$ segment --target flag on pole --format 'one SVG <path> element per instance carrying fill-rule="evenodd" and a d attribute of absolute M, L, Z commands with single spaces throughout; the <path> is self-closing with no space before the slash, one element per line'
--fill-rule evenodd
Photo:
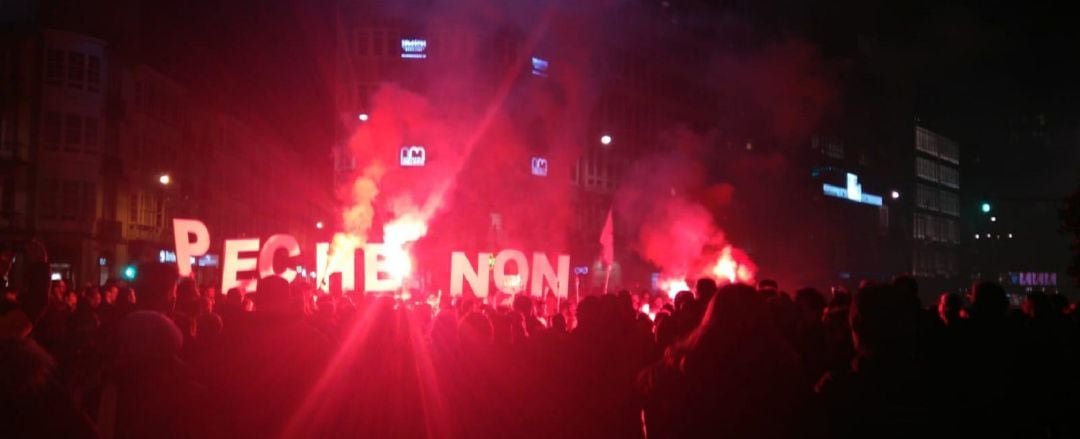
<path fill-rule="evenodd" d="M 612 212 L 609 208 L 609 212 L 602 230 L 599 242 L 602 246 L 602 253 L 601 258 L 603 262 L 605 270 L 604 290 L 604 294 L 608 293 L 609 284 L 614 258 L 614 246 L 613 225 Z"/>
<path fill-rule="evenodd" d="M 598 242 L 602 245 L 602 251 L 601 258 L 605 266 L 610 267 L 614 259 L 614 247 L 613 224 L 612 212 L 610 208 Z"/>

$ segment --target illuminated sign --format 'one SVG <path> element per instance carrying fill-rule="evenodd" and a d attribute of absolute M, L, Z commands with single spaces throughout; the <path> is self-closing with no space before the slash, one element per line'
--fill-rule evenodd
<path fill-rule="evenodd" d="M 548 162 L 545 158 L 541 157 L 533 157 L 531 160 L 531 171 L 532 175 L 537 176 L 548 176 Z"/>
<path fill-rule="evenodd" d="M 861 185 L 858 181 L 858 177 L 856 174 L 846 173 L 846 187 L 839 187 L 827 183 L 823 184 L 823 193 L 828 196 L 846 199 L 859 203 L 881 206 L 883 201 L 881 196 L 864 193 Z"/>
<path fill-rule="evenodd" d="M 426 159 L 426 151 L 424 147 L 415 145 L 413 146 L 407 146 L 400 149 L 400 166 L 405 167 L 421 167 L 425 165 Z"/>
<path fill-rule="evenodd" d="M 401 39 L 401 58 L 408 59 L 423 59 L 427 57 L 426 53 L 427 43 L 426 39 Z"/>
<path fill-rule="evenodd" d="M 532 57 L 531 60 L 532 71 L 531 72 L 533 76 L 547 77 L 548 75 L 547 70 L 548 72 L 549 63 L 548 61 L 537 57 Z"/>
<path fill-rule="evenodd" d="M 1057 273 L 1053 272 L 1009 272 L 1010 281 L 1014 285 L 1040 287 L 1052 287 L 1057 286 Z"/>
<path fill-rule="evenodd" d="M 546 287 L 560 297 L 567 297 L 570 271 L 570 255 L 557 255 L 553 262 L 545 253 L 533 252 L 530 259 L 522 250 L 504 249 L 497 253 L 487 252 L 478 253 L 474 264 L 464 252 L 455 251 L 451 253 L 450 292 L 456 295 L 462 294 L 466 283 L 477 297 L 486 298 L 492 284 L 501 292 L 513 294 L 527 289 L 533 295 L 542 295 Z M 247 292 L 253 292 L 258 278 L 277 275 L 290 282 L 305 271 L 301 266 L 284 268 L 281 273 L 274 269 L 274 255 L 279 250 L 286 250 L 290 258 L 301 256 L 300 246 L 294 236 L 276 233 L 262 243 L 259 238 L 225 239 L 221 291 L 237 288 Z M 207 254 L 210 242 L 208 228 L 199 219 L 173 219 L 175 253 L 179 276 L 192 276 L 191 262 Z M 368 243 L 357 249 L 363 252 L 364 292 L 398 292 L 404 285 L 404 278 L 392 276 L 390 260 L 394 255 L 393 247 L 378 243 Z M 347 290 L 356 289 L 355 253 L 346 253 L 333 267 L 330 263 L 330 243 L 316 243 L 317 278 L 326 279 L 332 274 L 340 273 L 342 288 Z M 240 280 L 240 273 L 254 273 L 258 276 Z"/>

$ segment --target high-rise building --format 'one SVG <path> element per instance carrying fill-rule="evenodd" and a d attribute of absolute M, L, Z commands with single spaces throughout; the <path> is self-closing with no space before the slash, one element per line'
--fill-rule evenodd
<path fill-rule="evenodd" d="M 922 126 L 916 126 L 914 138 L 914 206 L 912 224 L 912 236 L 914 243 L 912 250 L 912 273 L 918 277 L 937 278 L 957 278 L 961 274 L 959 247 L 961 241 L 960 220 L 961 213 L 960 194 L 960 148 L 957 143 Z"/>

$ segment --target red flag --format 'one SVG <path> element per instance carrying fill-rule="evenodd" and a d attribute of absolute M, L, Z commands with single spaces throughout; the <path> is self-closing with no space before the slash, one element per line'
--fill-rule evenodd
<path fill-rule="evenodd" d="M 609 266 L 613 263 L 614 257 L 614 246 L 613 223 L 612 213 L 610 209 L 600 236 L 599 242 L 602 246 L 602 253 L 601 258 L 605 266 Z"/>

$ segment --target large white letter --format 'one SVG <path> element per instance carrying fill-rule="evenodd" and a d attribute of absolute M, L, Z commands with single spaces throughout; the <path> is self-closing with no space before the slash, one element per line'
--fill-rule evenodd
<path fill-rule="evenodd" d="M 351 250 L 339 255 L 335 254 L 333 266 L 328 266 L 329 253 L 330 247 L 330 243 L 317 243 L 316 248 L 316 278 L 318 281 L 317 288 L 326 291 L 330 285 L 328 280 L 333 273 L 341 273 L 341 287 L 343 291 L 355 291 L 355 251 Z"/>
<path fill-rule="evenodd" d="M 232 288 L 236 287 L 245 292 L 253 292 L 255 281 L 252 279 L 242 281 L 236 278 L 239 271 L 253 271 L 257 269 L 257 258 L 239 258 L 239 252 L 254 252 L 259 250 L 259 238 L 252 238 L 248 239 L 225 240 L 224 245 L 224 250 L 221 291 L 226 293 Z"/>
<path fill-rule="evenodd" d="M 187 277 L 192 274 L 190 257 L 195 256 L 202 256 L 208 251 L 210 243 L 208 230 L 205 224 L 199 220 L 174 218 L 173 222 L 176 260 L 180 277 Z M 194 235 L 194 241 L 189 241 L 189 235 Z"/>
<path fill-rule="evenodd" d="M 277 249 L 282 248 L 287 250 L 289 257 L 296 257 L 300 255 L 300 248 L 296 238 L 290 235 L 282 234 L 275 234 L 269 238 L 260 251 L 258 263 L 260 277 L 279 275 L 287 281 L 292 283 L 297 273 L 293 268 L 287 266 L 285 270 L 279 274 L 275 272 L 273 267 L 274 257 Z"/>
<path fill-rule="evenodd" d="M 507 249 L 499 252 L 496 257 L 494 263 L 494 281 L 497 289 L 505 293 L 517 293 L 523 290 L 529 275 L 529 267 L 528 262 L 523 252 L 517 250 Z M 517 266 L 517 275 L 510 275 L 506 274 L 506 264 L 511 261 L 515 262 Z"/>
<path fill-rule="evenodd" d="M 378 278 L 380 273 L 384 273 L 389 274 L 389 266 L 387 260 L 386 248 L 384 244 L 374 243 L 369 243 L 364 246 L 364 286 L 365 292 L 388 292 L 400 290 L 402 286 L 402 279 L 389 276 L 383 279 Z"/>
<path fill-rule="evenodd" d="M 461 295 L 463 292 L 463 281 L 467 281 L 475 294 L 479 298 L 486 298 L 488 294 L 489 266 L 486 261 L 492 256 L 491 253 L 479 253 L 477 266 L 475 270 L 467 257 L 463 252 L 453 252 L 451 259 L 451 284 L 450 289 L 451 295 Z"/>
<path fill-rule="evenodd" d="M 546 279 L 548 285 L 555 293 L 559 297 L 567 298 L 568 292 L 568 287 L 570 259 L 569 255 L 559 255 L 557 259 L 558 270 L 556 274 L 545 254 L 536 252 L 533 256 L 533 267 L 531 287 L 531 295 L 543 295 L 543 283 Z"/>

